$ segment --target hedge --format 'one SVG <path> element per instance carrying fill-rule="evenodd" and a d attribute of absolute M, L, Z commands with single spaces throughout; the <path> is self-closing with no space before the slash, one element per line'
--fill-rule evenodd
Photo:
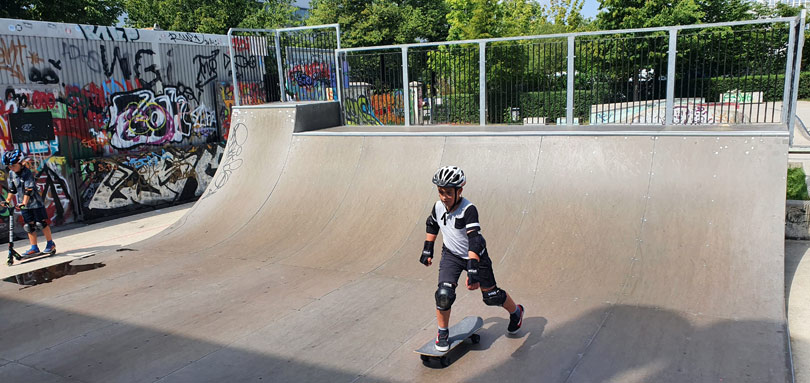
<path fill-rule="evenodd" d="M 786 199 L 791 200 L 810 200 L 810 196 L 808 194 L 807 185 L 805 179 L 805 171 L 800 167 L 795 168 L 789 168 L 787 172 L 787 180 Z"/>

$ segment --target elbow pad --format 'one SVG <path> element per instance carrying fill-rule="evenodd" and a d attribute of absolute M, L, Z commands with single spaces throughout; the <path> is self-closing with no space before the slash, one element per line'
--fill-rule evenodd
<path fill-rule="evenodd" d="M 432 215 L 427 217 L 426 224 L 426 232 L 433 235 L 437 235 L 439 232 L 439 226 L 435 219 L 434 219 Z"/>
<path fill-rule="evenodd" d="M 480 256 L 486 247 L 486 242 L 483 236 L 481 235 L 479 230 L 474 230 L 468 233 L 468 237 L 469 243 L 468 250 L 474 252 Z"/>
<path fill-rule="evenodd" d="M 25 195 L 30 196 L 28 197 L 33 197 L 34 193 L 34 189 L 25 189 L 24 194 Z"/>

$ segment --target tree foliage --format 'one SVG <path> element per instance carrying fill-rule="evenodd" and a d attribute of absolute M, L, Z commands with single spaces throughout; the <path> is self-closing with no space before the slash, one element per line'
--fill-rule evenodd
<path fill-rule="evenodd" d="M 341 44 L 346 47 L 410 43 L 425 41 L 443 41 L 447 36 L 448 26 L 446 20 L 447 9 L 443 0 L 380 0 L 371 2 L 359 0 L 313 0 L 311 14 L 307 21 L 307 25 L 318 25 L 336 23 L 341 25 Z"/>
<path fill-rule="evenodd" d="M 301 23 L 294 16 L 295 8 L 291 6 L 290 0 L 273 0 L 267 1 L 249 0 L 125 0 L 125 9 L 127 13 L 126 25 L 138 28 L 151 27 L 156 24 L 162 29 L 189 32 L 226 34 L 230 27 L 264 28 L 273 28 L 294 25 Z"/>
<path fill-rule="evenodd" d="M 3 0 L 0 4 L 0 18 L 9 18 L 56 22 L 102 25 L 114 25 L 119 17 L 123 12 L 123 7 L 118 0 Z"/>

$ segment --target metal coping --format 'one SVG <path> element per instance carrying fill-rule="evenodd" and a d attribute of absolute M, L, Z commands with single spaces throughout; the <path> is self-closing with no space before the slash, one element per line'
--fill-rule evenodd
<path fill-rule="evenodd" d="M 543 35 L 522 36 L 471 40 L 463 40 L 439 42 L 421 43 L 367 47 L 345 48 L 337 49 L 338 52 L 343 53 L 357 51 L 364 51 L 408 48 L 417 47 L 425 47 L 449 45 L 472 44 L 495 42 L 559 38 L 606 35 L 630 33 L 658 32 L 663 31 L 725 27 L 745 25 L 780 23 L 787 23 L 793 21 L 798 21 L 801 16 L 787 17 L 731 22 L 703 24 L 631 29 L 567 33 Z"/>
<path fill-rule="evenodd" d="M 542 131 L 534 130 L 512 131 L 439 131 L 405 132 L 387 131 L 383 132 L 365 131 L 310 131 L 297 133 L 293 135 L 310 136 L 460 136 L 464 137 L 483 136 L 672 136 L 695 137 L 774 137 L 789 138 L 789 133 L 785 131 L 764 130 L 708 131 L 662 130 L 618 130 L 554 130 Z"/>

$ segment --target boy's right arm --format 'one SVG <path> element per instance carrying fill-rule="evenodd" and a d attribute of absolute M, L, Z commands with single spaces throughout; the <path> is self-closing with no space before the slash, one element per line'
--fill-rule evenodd
<path fill-rule="evenodd" d="M 430 266 L 432 262 L 435 241 L 439 230 L 439 226 L 435 218 L 435 209 L 432 209 L 431 212 L 426 221 L 426 238 L 423 250 L 420 258 L 420 262 L 426 266 Z"/>

